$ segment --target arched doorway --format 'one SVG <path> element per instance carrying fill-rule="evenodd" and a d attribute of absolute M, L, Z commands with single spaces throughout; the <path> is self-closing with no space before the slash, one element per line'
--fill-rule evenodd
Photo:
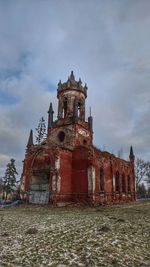
<path fill-rule="evenodd" d="M 50 186 L 50 162 L 49 158 L 43 155 L 44 154 L 43 151 L 39 151 L 34 157 L 32 164 L 31 174 L 30 179 L 30 186 L 29 199 L 29 203 L 40 204 L 46 204 L 49 202 Z"/>

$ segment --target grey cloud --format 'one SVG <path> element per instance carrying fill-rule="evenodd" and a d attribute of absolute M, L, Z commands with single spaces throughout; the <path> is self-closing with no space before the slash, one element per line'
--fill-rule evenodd
<path fill-rule="evenodd" d="M 51 91 L 47 84 L 57 85 L 59 79 L 65 81 L 71 70 L 74 70 L 76 78 L 81 77 L 82 81 L 88 83 L 87 112 L 91 104 L 94 118 L 95 142 L 101 148 L 104 144 L 108 150 L 118 151 L 122 146 L 127 157 L 130 144 L 134 145 L 136 155 L 149 160 L 150 133 L 149 122 L 150 104 L 150 92 L 149 88 L 150 82 L 149 68 L 150 56 L 150 38 L 149 31 L 150 19 L 149 14 L 150 2 L 145 0 L 141 1 L 102 1 L 98 0 L 90 1 L 69 0 L 55 1 L 16 0 L 12 1 L 0 1 L 0 90 L 18 99 L 17 104 L 10 106 L 0 106 L 0 118 L 1 122 L 0 131 L 0 145 L 2 154 L 6 162 L 9 155 L 13 154 L 17 161 L 18 166 L 21 166 L 21 161 L 24 156 L 24 151 L 30 128 L 35 128 L 39 118 L 44 115 L 46 120 L 50 100 L 54 102 L 55 116 L 57 112 L 57 106 L 56 91 Z"/>

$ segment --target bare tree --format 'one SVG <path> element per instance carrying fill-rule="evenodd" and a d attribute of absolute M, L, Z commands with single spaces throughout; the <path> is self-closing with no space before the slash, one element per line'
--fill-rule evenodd
<path fill-rule="evenodd" d="M 136 187 L 138 187 L 138 186 L 141 182 L 145 180 L 147 172 L 147 162 L 144 161 L 144 160 L 137 158 L 137 160 L 135 162 L 135 171 L 136 183 Z"/>
<path fill-rule="evenodd" d="M 147 196 L 147 191 L 145 186 L 143 182 L 142 184 L 139 184 L 137 188 L 137 197 L 140 198 L 146 198 Z"/>
<path fill-rule="evenodd" d="M 150 187 L 149 185 L 147 192 L 147 197 L 150 198 Z"/>
<path fill-rule="evenodd" d="M 146 162 L 146 175 L 144 176 L 146 176 L 145 180 L 150 188 L 150 162 Z"/>

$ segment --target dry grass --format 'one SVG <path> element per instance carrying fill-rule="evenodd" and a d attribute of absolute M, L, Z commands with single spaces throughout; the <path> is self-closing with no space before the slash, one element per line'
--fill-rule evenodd
<path fill-rule="evenodd" d="M 7 209 L 0 209 L 0 266 L 36 266 L 53 266 L 70 266 L 74 267 L 81 266 L 85 267 L 102 266 L 124 266 L 139 266 L 143 267 L 150 266 L 150 202 L 143 202 L 143 203 L 123 205 L 124 206 L 102 207 L 93 208 L 81 207 L 76 207 L 56 208 L 33 206 L 23 206 Z"/>

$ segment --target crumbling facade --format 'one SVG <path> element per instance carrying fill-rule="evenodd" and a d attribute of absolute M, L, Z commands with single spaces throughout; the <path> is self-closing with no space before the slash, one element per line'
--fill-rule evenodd
<path fill-rule="evenodd" d="M 33 144 L 33 134 L 31 129 L 24 162 L 21 188 L 30 203 L 45 203 L 58 204 L 75 203 L 96 204 L 126 202 L 135 200 L 135 187 L 134 164 L 134 156 L 132 147 L 130 148 L 129 161 L 124 160 L 116 157 L 112 154 L 108 152 L 101 151 L 93 145 L 93 119 L 91 115 L 88 117 L 88 121 L 85 120 L 85 102 L 87 95 L 87 85 L 83 86 L 81 80 L 76 81 L 72 71 L 66 83 L 59 82 L 57 91 L 58 105 L 58 109 L 57 120 L 53 121 L 53 108 L 51 102 L 48 113 L 48 127 L 47 138 L 39 144 Z"/>

